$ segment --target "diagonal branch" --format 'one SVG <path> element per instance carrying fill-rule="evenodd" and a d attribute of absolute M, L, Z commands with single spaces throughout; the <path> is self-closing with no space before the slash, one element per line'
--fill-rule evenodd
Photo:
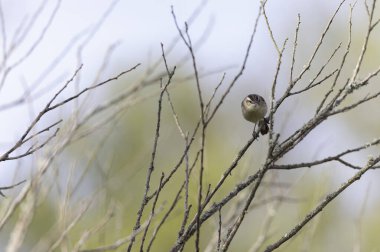
<path fill-rule="evenodd" d="M 380 161 L 380 156 L 369 160 L 365 166 L 346 182 L 339 188 L 335 191 L 327 195 L 321 203 L 315 208 L 307 214 L 303 220 L 299 223 L 291 230 L 283 236 L 277 241 L 270 245 L 265 249 L 265 252 L 269 252 L 274 250 L 281 246 L 284 243 L 293 237 L 311 220 L 318 214 L 334 199 L 339 195 L 346 189 L 356 181 L 360 180 L 361 176 L 365 174 L 369 170 L 376 164 Z"/>

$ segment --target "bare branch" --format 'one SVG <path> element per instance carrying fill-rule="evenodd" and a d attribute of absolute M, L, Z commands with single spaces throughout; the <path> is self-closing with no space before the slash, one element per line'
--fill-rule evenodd
<path fill-rule="evenodd" d="M 157 122 L 156 127 L 155 135 L 151 157 L 150 165 L 148 169 L 145 186 L 145 189 L 143 199 L 139 211 L 138 209 L 137 217 L 135 225 L 132 232 L 136 232 L 140 227 L 140 223 L 142 216 L 144 210 L 149 200 L 148 194 L 150 189 L 150 184 L 151 176 L 154 170 L 155 166 L 155 160 L 160 129 L 161 123 L 161 118 L 162 100 L 164 93 L 168 86 L 171 82 L 171 80 L 175 72 L 175 67 L 171 72 L 169 76 L 168 80 L 164 86 L 163 87 L 161 83 L 161 91 L 158 102 Z M 135 240 L 135 237 L 133 237 L 128 247 L 128 251 L 131 251 L 133 245 Z M 161 189 L 163 185 L 161 181 L 160 186 Z M 156 194 L 160 193 L 157 189 Z"/>
<path fill-rule="evenodd" d="M 98 252 L 114 250 L 118 249 L 121 246 L 129 242 L 132 242 L 138 234 L 145 230 L 146 227 L 151 220 L 151 219 L 155 217 L 156 216 L 149 216 L 147 220 L 143 223 L 141 225 L 138 229 L 132 232 L 132 234 L 117 240 L 117 241 L 110 245 L 103 246 L 91 249 L 87 249 L 79 250 L 81 252 Z M 156 210 L 156 215 L 162 211 L 162 208 L 159 208 L 157 212 Z"/>
<path fill-rule="evenodd" d="M 265 5 L 267 1 L 265 1 L 261 0 L 260 3 L 261 3 L 261 7 L 263 12 L 264 19 L 265 19 L 268 30 L 270 34 L 271 39 L 275 47 L 278 54 L 280 55 L 281 53 L 281 51 L 275 39 L 270 25 L 269 22 L 265 9 Z"/>
<path fill-rule="evenodd" d="M 321 203 L 317 205 L 317 207 L 307 214 L 304 219 L 291 230 L 282 237 L 277 241 L 266 248 L 264 252 L 269 252 L 274 250 L 279 247 L 284 243 L 294 236 L 311 220 L 319 213 L 334 199 L 342 192 L 346 189 L 357 180 L 360 180 L 361 176 L 364 174 L 376 164 L 380 161 L 380 155 L 374 159 L 370 159 L 365 166 L 339 188 L 335 191 L 327 195 Z"/>
<path fill-rule="evenodd" d="M 348 149 L 336 155 L 332 156 L 319 160 L 311 162 L 295 164 L 283 165 L 274 165 L 268 169 L 289 169 L 306 168 L 310 168 L 310 167 L 322 164 L 333 161 L 337 161 L 342 162 L 341 158 L 346 155 L 351 153 L 358 152 L 369 147 L 379 145 L 380 143 L 380 138 L 379 138 L 360 146 L 352 149 Z"/>
<path fill-rule="evenodd" d="M 25 180 L 23 180 L 19 182 L 10 186 L 6 186 L 0 187 L 0 195 L 4 197 L 7 197 L 3 194 L 2 190 L 6 190 L 11 189 L 27 181 Z"/>

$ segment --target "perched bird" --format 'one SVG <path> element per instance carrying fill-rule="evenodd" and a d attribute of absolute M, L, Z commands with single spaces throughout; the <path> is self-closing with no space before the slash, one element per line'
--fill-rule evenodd
<path fill-rule="evenodd" d="M 269 129 L 267 120 L 265 116 L 268 110 L 267 105 L 263 97 L 259 95 L 255 94 L 251 94 L 246 97 L 243 100 L 241 104 L 242 112 L 245 119 L 255 124 L 254 131 L 255 132 L 256 125 L 258 125 L 261 134 L 264 135 L 268 133 Z"/>

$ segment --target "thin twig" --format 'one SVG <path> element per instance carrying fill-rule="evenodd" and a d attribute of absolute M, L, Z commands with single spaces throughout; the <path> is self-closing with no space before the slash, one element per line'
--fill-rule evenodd
<path fill-rule="evenodd" d="M 154 217 L 156 205 L 161 191 L 162 189 L 162 182 L 164 177 L 164 173 L 162 173 L 161 176 L 157 193 L 154 200 L 151 211 L 150 215 Z M 144 244 L 147 233 L 151 223 L 151 219 L 149 219 L 149 220 L 143 234 L 141 243 L 140 250 L 142 252 L 144 251 Z"/>
<path fill-rule="evenodd" d="M 332 156 L 319 160 L 311 162 L 300 163 L 296 164 L 280 165 L 274 165 L 268 169 L 289 169 L 306 168 L 310 168 L 310 167 L 326 163 L 333 161 L 337 161 L 342 162 L 341 157 L 345 156 L 345 155 L 360 151 L 369 147 L 379 145 L 380 143 L 380 138 L 379 138 L 370 142 L 355 148 L 349 149 L 346 150 L 336 155 Z"/>
<path fill-rule="evenodd" d="M 374 159 L 370 159 L 365 166 L 346 182 L 340 187 L 335 191 L 327 195 L 321 203 L 306 215 L 304 219 L 288 232 L 277 241 L 270 245 L 265 249 L 265 252 L 269 252 L 274 250 L 281 246 L 284 243 L 294 236 L 311 220 L 318 214 L 334 199 L 352 184 L 356 181 L 360 180 L 361 176 L 364 174 L 380 161 L 380 155 Z"/>
<path fill-rule="evenodd" d="M 151 177 L 155 167 L 155 159 L 156 155 L 159 136 L 161 123 L 162 101 L 164 93 L 168 86 L 171 82 L 171 80 L 174 75 L 175 71 L 175 67 L 173 68 L 165 85 L 161 85 L 161 90 L 158 102 L 157 122 L 156 126 L 155 135 L 151 157 L 150 164 L 148 168 L 145 185 L 145 189 L 142 202 L 140 207 L 138 211 L 136 221 L 133 230 L 133 232 L 137 231 L 140 227 L 140 224 L 143 213 L 146 206 L 149 201 L 148 198 L 148 194 L 150 189 L 150 185 Z M 131 251 L 136 237 L 133 237 L 128 247 L 128 251 Z M 156 196 L 159 192 L 157 189 Z M 162 189 L 162 185 L 160 182 L 160 186 Z"/>
<path fill-rule="evenodd" d="M 7 197 L 3 194 L 2 190 L 6 190 L 11 189 L 27 181 L 25 180 L 23 180 L 19 182 L 9 186 L 6 186 L 0 187 L 0 195 L 4 197 Z"/>

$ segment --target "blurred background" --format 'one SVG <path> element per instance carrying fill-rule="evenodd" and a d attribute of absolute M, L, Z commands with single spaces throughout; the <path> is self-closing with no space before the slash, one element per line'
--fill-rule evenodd
<path fill-rule="evenodd" d="M 191 61 L 184 43 L 180 40 L 171 12 L 172 5 L 181 28 L 186 20 L 189 24 L 189 32 L 194 46 L 204 98 L 209 98 L 225 73 L 223 84 L 216 95 L 217 100 L 238 72 L 242 64 L 260 5 L 258 1 L 110 1 L 91 0 L 75 1 L 16 1 L 2 0 L 1 5 L 2 29 L 2 83 L 0 94 L 0 149 L 2 154 L 20 137 L 36 115 L 82 64 L 82 68 L 76 79 L 58 99 L 60 101 L 91 85 L 109 79 L 141 62 L 136 70 L 48 114 L 37 125 L 35 132 L 60 119 L 64 119 L 57 142 L 70 133 L 71 126 L 83 121 L 83 125 L 77 130 L 75 140 L 56 156 L 38 189 L 38 202 L 20 251 L 46 251 L 56 237 L 80 211 L 87 200 L 91 199 L 87 212 L 66 235 L 59 248 L 70 251 L 84 232 L 103 220 L 111 208 L 114 215 L 100 231 L 93 235 L 82 248 L 91 248 L 112 243 L 131 232 L 142 199 L 147 169 L 150 161 L 157 118 L 157 107 L 160 79 L 165 70 L 161 54 L 161 42 L 165 50 L 169 67 L 177 66 L 176 74 L 169 90 L 179 120 L 185 132 L 192 132 L 199 118 L 198 100 Z M 292 240 L 285 244 L 279 251 L 376 251 L 379 247 L 380 218 L 378 212 L 380 205 L 380 173 L 375 170 L 369 172 L 336 199 Z M 245 71 L 225 100 L 208 130 L 204 183 L 214 185 L 250 136 L 253 125 L 243 120 L 239 103 L 247 94 L 257 93 L 269 100 L 278 56 L 263 18 L 259 23 Z M 333 162 L 310 169 L 271 171 L 266 179 L 279 185 L 261 188 L 259 200 L 286 193 L 288 197 L 275 207 L 276 215 L 272 223 L 269 240 L 265 244 L 275 241 L 294 226 L 328 193 L 333 191 L 354 174 L 354 170 Z M 295 67 L 295 76 L 303 69 L 329 20 L 339 5 L 340 1 L 280 1 L 270 0 L 265 7 L 275 39 L 280 44 L 289 37 L 278 81 L 277 97 L 284 92 L 289 82 L 289 74 L 294 36 L 299 14 L 301 21 Z M 380 136 L 379 100 L 375 99 L 346 114 L 333 117 L 322 124 L 281 160 L 282 164 L 306 162 L 321 159 L 364 144 Z M 276 115 L 275 131 L 280 133 L 283 140 L 313 116 L 331 81 L 315 90 L 287 99 Z M 169 172 L 183 152 L 184 142 L 174 120 L 169 102 L 164 98 L 161 127 L 153 184 L 157 185 L 161 172 Z M 351 1 L 346 1 L 340 10 L 317 55 L 314 65 L 298 85 L 304 86 L 342 41 L 343 49 L 347 43 Z M 31 177 L 55 147 L 51 147 L 19 160 L 0 163 L 0 187 Z M 231 246 L 231 251 L 248 251 L 260 233 L 272 204 L 261 204 L 249 214 Z M 357 1 L 353 13 L 352 47 L 341 80 L 345 80 L 351 76 L 363 43 L 368 21 L 364 1 Z M 222 189 L 218 199 L 231 190 L 235 184 L 258 169 L 265 158 L 268 139 L 262 136 L 247 153 L 230 180 Z M 152 251 L 166 251 L 175 243 L 183 209 L 175 209 L 171 218 L 155 241 Z M 379 66 L 379 32 L 375 31 L 371 36 L 367 55 L 359 75 L 363 78 Z M 370 155 L 377 156 L 380 148 L 373 147 L 347 156 L 345 160 L 364 166 Z M 18 217 L 15 215 L 0 231 L 0 250 L 5 250 Z M 183 180 L 183 172 L 163 191 L 161 205 L 167 199 L 172 199 Z M 21 186 L 4 192 L 7 197 L 0 199 L 2 214 L 22 190 Z M 84 120 L 95 109 L 125 93 L 129 95 L 114 106 Z M 366 89 L 353 95 L 349 100 L 354 101 L 380 88 L 374 83 Z M 197 202 L 197 170 L 191 182 L 190 201 Z M 326 69 L 331 71 L 339 65 L 344 51 L 342 48 Z M 209 221 L 202 234 L 214 233 L 217 221 L 216 217 Z M 204 249 L 208 240 L 206 236 L 201 244 Z M 193 251 L 192 242 L 185 251 Z M 21 97 L 26 98 L 9 107 Z M 5 57 L 4 51 L 13 52 Z"/>

